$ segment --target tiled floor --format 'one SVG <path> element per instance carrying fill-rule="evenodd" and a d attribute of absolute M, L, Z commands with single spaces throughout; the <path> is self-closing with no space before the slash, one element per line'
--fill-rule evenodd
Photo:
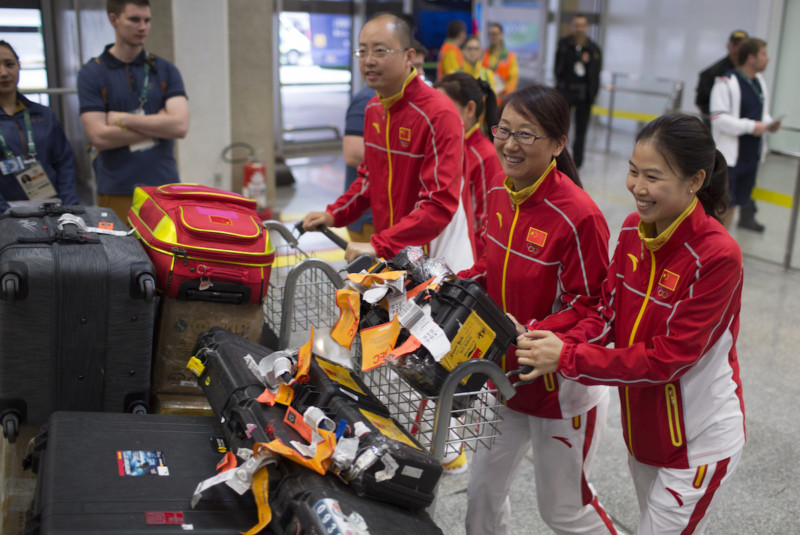
<path fill-rule="evenodd" d="M 748 441 L 740 466 L 712 515 L 707 534 L 785 534 L 800 533 L 798 506 L 800 502 L 800 426 L 796 423 L 800 396 L 800 329 L 796 326 L 800 313 L 800 271 L 785 272 L 779 265 L 784 257 L 789 216 L 789 209 L 761 202 L 758 216 L 767 226 L 766 234 L 759 235 L 746 231 L 732 231 L 745 252 L 745 280 L 738 346 L 747 416 Z M 613 395 L 604 438 L 597 456 L 591 479 L 606 509 L 623 532 L 633 533 L 638 518 L 636 500 L 628 475 L 625 449 L 620 432 L 618 403 Z M 586 189 L 605 213 L 614 240 L 624 218 L 634 208 L 624 185 L 627 163 L 633 143 L 630 135 L 622 133 L 613 138 L 611 153 L 588 152 L 581 175 Z M 296 180 L 295 186 L 279 188 L 278 203 L 286 219 L 299 219 L 305 211 L 322 209 L 341 192 L 343 181 L 343 161 L 335 154 L 290 161 Z M 538 516 L 532 476 L 533 467 L 528 457 L 523 463 L 511 492 L 512 518 L 511 533 L 530 535 L 551 533 Z M 446 476 L 440 485 L 434 518 L 447 535 L 463 535 L 468 475 Z M 759 185 L 784 194 L 792 195 L 798 162 L 784 157 L 769 156 L 759 178 Z M 596 129 L 590 133 L 590 147 L 598 149 L 604 146 L 604 132 Z M 319 247 L 327 248 L 334 259 L 340 254 L 330 245 L 318 242 Z M 792 266 L 800 267 L 800 245 Z"/>

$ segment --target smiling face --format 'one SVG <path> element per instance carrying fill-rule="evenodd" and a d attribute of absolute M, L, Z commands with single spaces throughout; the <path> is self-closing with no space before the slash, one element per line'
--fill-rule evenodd
<path fill-rule="evenodd" d="M 15 95 L 19 79 L 20 65 L 12 50 L 5 46 L 0 46 L 0 98 L 7 97 Z"/>
<path fill-rule="evenodd" d="M 359 58 L 359 68 L 368 86 L 376 91 L 381 97 L 385 98 L 395 95 L 402 90 L 404 81 L 408 76 L 416 54 L 414 49 L 405 47 L 398 36 L 393 18 L 386 16 L 380 16 L 366 23 L 362 29 L 359 38 L 358 49 L 371 52 Z M 379 49 L 397 51 L 391 52 L 382 58 L 376 58 L 373 52 Z"/>
<path fill-rule="evenodd" d="M 133 48 L 143 46 L 151 27 L 151 11 L 149 6 L 138 6 L 134 4 L 128 3 L 122 12 L 118 15 L 114 13 L 109 14 L 109 19 L 115 30 L 117 41 Z"/>
<path fill-rule="evenodd" d="M 506 140 L 494 139 L 494 144 L 504 172 L 514 183 L 517 192 L 533 184 L 548 167 L 552 159 L 560 154 L 566 142 L 566 135 L 559 139 L 554 139 L 547 134 L 535 118 L 528 118 L 509 105 L 504 108 L 503 113 L 498 125 L 512 132 L 524 131 L 535 136 L 548 136 L 529 145 L 521 144 L 511 135 Z"/>
<path fill-rule="evenodd" d="M 701 170 L 690 178 L 679 176 L 672 168 L 664 157 L 650 141 L 642 140 L 635 145 L 629 164 L 626 186 L 634 197 L 638 213 L 642 222 L 654 224 L 657 235 L 667 229 L 688 207 L 705 178 L 705 172 Z"/>

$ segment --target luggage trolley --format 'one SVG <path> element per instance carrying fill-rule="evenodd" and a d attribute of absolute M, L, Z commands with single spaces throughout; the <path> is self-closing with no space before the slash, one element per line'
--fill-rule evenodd
<path fill-rule="evenodd" d="M 458 365 L 445 380 L 440 395 L 433 397 L 425 396 L 407 384 L 386 365 L 362 374 L 366 383 L 387 407 L 398 422 L 411 432 L 422 446 L 429 449 L 437 460 L 442 461 L 448 448 L 464 447 L 474 451 L 480 445 L 490 447 L 499 433 L 498 426 L 500 419 L 495 410 L 501 399 L 513 397 L 514 389 L 506 375 L 498 365 L 489 361 L 471 360 Z M 294 233 L 278 221 L 267 221 L 263 224 L 269 231 L 276 254 L 270 282 L 270 288 L 265 300 L 265 322 L 277 335 L 277 349 L 283 349 L 289 346 L 292 333 L 298 332 L 307 333 L 311 327 L 332 327 L 338 319 L 339 311 L 335 301 L 335 291 L 344 287 L 344 276 L 327 262 L 309 255 L 300 249 Z M 460 380 L 474 373 L 485 374 L 491 381 L 492 387 L 486 386 L 477 391 L 457 392 Z M 352 367 L 358 371 L 361 367 L 361 352 L 358 336 L 353 345 Z M 327 236 L 341 246 L 347 246 L 336 236 L 327 231 Z"/>

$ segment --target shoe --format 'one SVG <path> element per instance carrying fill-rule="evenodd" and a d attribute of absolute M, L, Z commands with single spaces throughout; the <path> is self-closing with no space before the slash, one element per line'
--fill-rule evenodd
<path fill-rule="evenodd" d="M 443 462 L 444 474 L 449 475 L 454 475 L 463 473 L 468 470 L 469 465 L 466 453 L 463 448 L 462 449 L 458 456 L 448 462 Z"/>
<path fill-rule="evenodd" d="M 742 228 L 756 232 L 764 232 L 765 228 L 762 224 L 758 223 L 755 219 L 756 208 L 755 204 L 751 202 L 750 204 L 741 206 L 739 220 L 736 227 Z"/>
<path fill-rule="evenodd" d="M 765 226 L 756 221 L 752 216 L 748 218 L 740 218 L 737 224 L 737 227 L 742 228 L 756 232 L 761 233 L 765 231 Z"/>

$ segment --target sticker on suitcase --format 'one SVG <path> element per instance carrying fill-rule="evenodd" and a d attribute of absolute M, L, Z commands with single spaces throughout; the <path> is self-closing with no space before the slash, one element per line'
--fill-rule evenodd
<path fill-rule="evenodd" d="M 126 450 L 124 451 L 117 451 L 117 458 L 119 473 L 120 476 L 139 476 L 148 475 L 169 476 L 169 470 L 166 465 L 163 453 L 159 451 L 144 451 Z"/>

